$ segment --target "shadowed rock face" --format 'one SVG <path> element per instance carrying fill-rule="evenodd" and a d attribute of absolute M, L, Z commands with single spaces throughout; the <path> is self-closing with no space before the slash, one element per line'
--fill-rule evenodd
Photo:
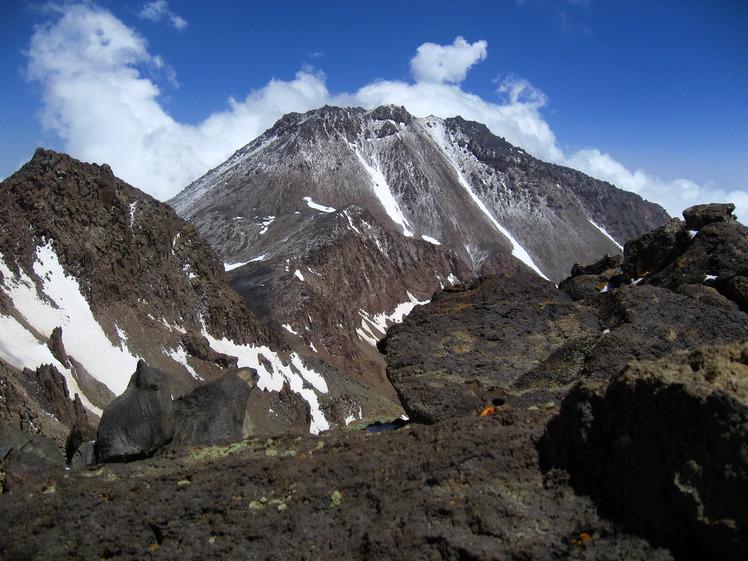
<path fill-rule="evenodd" d="M 569 471 L 574 488 L 593 497 L 604 515 L 620 521 L 655 544 L 668 547 L 681 559 L 739 559 L 748 549 L 748 512 L 745 501 L 748 491 L 748 342 L 724 347 L 707 347 L 655 361 L 634 362 L 606 383 L 587 382 L 574 389 L 564 401 L 560 415 L 551 422 L 542 446 L 546 467 L 557 466 Z"/>

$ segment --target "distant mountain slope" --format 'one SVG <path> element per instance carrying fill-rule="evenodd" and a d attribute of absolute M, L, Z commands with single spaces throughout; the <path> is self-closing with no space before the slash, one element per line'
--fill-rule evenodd
<path fill-rule="evenodd" d="M 556 283 L 565 278 L 575 262 L 590 263 L 605 254 L 619 252 L 624 241 L 662 224 L 668 217 L 661 207 L 576 171 L 540 161 L 490 133 L 485 126 L 462 119 L 414 118 L 402 108 L 387 106 L 368 111 L 358 108 L 326 107 L 303 114 L 289 114 L 223 164 L 203 176 L 170 201 L 179 214 L 193 223 L 227 264 L 231 284 L 264 323 L 277 327 L 285 326 L 289 344 L 355 374 L 364 384 L 394 396 L 385 379 L 382 360 L 371 344 L 405 305 L 428 300 L 435 290 L 480 274 L 528 267 Z"/>

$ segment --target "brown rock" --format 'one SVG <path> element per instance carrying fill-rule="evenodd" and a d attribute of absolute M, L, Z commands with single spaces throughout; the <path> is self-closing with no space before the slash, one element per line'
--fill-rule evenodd
<path fill-rule="evenodd" d="M 670 356 L 654 362 L 634 362 L 608 382 L 583 384 L 571 392 L 563 404 L 559 417 L 549 424 L 544 446 L 547 453 L 545 467 L 556 466 L 569 470 L 574 488 L 593 497 L 604 514 L 622 522 L 654 544 L 669 547 L 679 559 L 739 559 L 748 548 L 748 513 L 744 499 L 748 491 L 748 342 L 722 347 L 710 347 Z"/>

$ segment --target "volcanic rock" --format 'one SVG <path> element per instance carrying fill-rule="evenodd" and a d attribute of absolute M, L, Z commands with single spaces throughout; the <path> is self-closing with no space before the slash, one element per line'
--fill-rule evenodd
<path fill-rule="evenodd" d="M 254 376 L 248 382 L 233 371 L 221 378 L 210 383 L 198 387 L 189 394 L 178 399 L 174 404 L 175 443 L 185 445 L 210 445 L 240 440 L 248 434 L 244 432 L 244 426 L 248 399 L 254 384 Z"/>
<path fill-rule="evenodd" d="M 603 514 L 626 524 L 628 528 L 655 544 L 670 548 L 678 559 L 739 559 L 748 549 L 748 511 L 745 500 L 748 489 L 748 342 L 721 347 L 705 347 L 655 361 L 634 362 L 606 383 L 585 382 L 573 390 L 563 403 L 560 415 L 550 423 L 543 446 L 546 451 L 546 467 L 561 467 L 571 473 L 571 484 L 579 491 L 593 497 Z"/>
<path fill-rule="evenodd" d="M 731 203 L 726 204 L 712 203 L 710 204 L 698 205 L 690 207 L 683 211 L 683 214 L 687 227 L 693 230 L 699 230 L 706 225 L 718 222 L 729 222 L 737 220 L 732 213 L 735 209 L 735 205 Z"/>
<path fill-rule="evenodd" d="M 113 400 L 103 413 L 97 430 L 96 447 L 96 455 L 99 462 L 127 461 L 149 456 L 173 438 L 175 430 L 173 418 L 173 405 L 167 375 L 158 369 L 150 367 L 144 361 L 140 360 L 125 392 Z"/>
<path fill-rule="evenodd" d="M 540 437 L 550 412 L 544 411 L 500 411 L 493 416 L 460 418 L 453 421 L 377 434 L 365 431 L 336 431 L 317 437 L 254 438 L 222 446 L 189 448 L 128 464 L 112 464 L 57 480 L 51 494 L 38 487 L 31 493 L 2 496 L 0 525 L 14 530 L 0 534 L 0 550 L 11 559 L 107 558 L 140 559 L 155 555 L 162 558 L 337 559 L 383 561 L 407 559 L 524 559 L 669 560 L 671 555 L 599 517 L 590 499 L 576 495 L 559 474 L 543 475 L 538 468 L 539 457 L 532 443 Z M 69 516 L 73 513 L 95 512 L 96 516 Z"/>
<path fill-rule="evenodd" d="M 474 413 L 507 399 L 506 390 L 516 381 L 539 364 L 552 359 L 555 351 L 585 344 L 601 335 L 597 317 L 592 310 L 575 303 L 563 292 L 532 273 L 519 272 L 514 275 L 484 277 L 473 283 L 437 294 L 430 303 L 415 310 L 401 325 L 393 327 L 379 346 L 388 361 L 387 374 L 395 387 L 410 418 L 420 422 L 433 422 L 447 418 Z M 572 378 L 566 384 L 577 380 Z"/>

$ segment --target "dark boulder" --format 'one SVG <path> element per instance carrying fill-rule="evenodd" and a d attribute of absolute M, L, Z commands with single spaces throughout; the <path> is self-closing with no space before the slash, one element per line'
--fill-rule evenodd
<path fill-rule="evenodd" d="M 606 383 L 587 382 L 574 389 L 564 401 L 559 416 L 551 422 L 541 446 L 544 468 L 561 467 L 569 472 L 573 487 L 596 500 L 602 514 L 620 522 L 655 545 L 669 547 L 679 560 L 742 559 L 748 549 L 748 408 L 748 342 L 721 347 L 707 347 L 649 362 L 634 362 Z"/>
<path fill-rule="evenodd" d="M 96 439 L 96 429 L 92 427 L 89 423 L 81 421 L 76 421 L 73 426 L 66 440 L 65 449 L 65 459 L 67 465 L 71 465 L 74 457 L 81 446 L 87 442 L 94 442 Z"/>
<path fill-rule="evenodd" d="M 189 394 L 176 400 L 174 404 L 174 414 L 175 428 L 174 443 L 185 445 L 211 445 L 240 440 L 245 436 L 244 429 L 248 398 L 255 384 L 256 370 L 247 368 L 242 370 L 249 371 L 243 378 L 235 370 L 215 381 L 198 387 Z"/>
<path fill-rule="evenodd" d="M 710 204 L 703 204 L 690 207 L 683 211 L 683 215 L 688 228 L 694 230 L 700 230 L 703 226 L 717 222 L 728 222 L 735 221 L 736 217 L 732 213 L 735 209 L 735 205 L 731 203 L 722 204 L 720 203 L 712 203 Z"/>
<path fill-rule="evenodd" d="M 658 272 L 667 265 L 672 262 L 684 251 L 691 241 L 692 236 L 684 222 L 674 217 L 664 225 L 649 232 L 640 237 L 627 241 L 624 247 L 624 258 L 621 268 L 626 281 L 631 281 L 643 278 Z"/>
<path fill-rule="evenodd" d="M 148 366 L 143 360 L 139 360 L 126 390 L 104 409 L 97 432 L 96 455 L 99 462 L 129 461 L 150 456 L 162 446 L 170 441 L 174 435 L 173 410 L 172 398 L 166 374 L 160 370 Z"/>
<path fill-rule="evenodd" d="M 232 366 L 236 367 L 238 362 L 238 358 L 218 352 L 211 348 L 209 342 L 205 336 L 199 333 L 192 331 L 187 331 L 182 337 L 182 343 L 189 355 L 202 360 L 214 363 L 224 368 L 228 368 Z"/>
<path fill-rule="evenodd" d="M 58 477 L 64 468 L 64 458 L 59 448 L 53 439 L 46 437 L 35 437 L 4 420 L 0 419 L 0 494 L 14 491 L 27 486 L 43 486 Z"/>

